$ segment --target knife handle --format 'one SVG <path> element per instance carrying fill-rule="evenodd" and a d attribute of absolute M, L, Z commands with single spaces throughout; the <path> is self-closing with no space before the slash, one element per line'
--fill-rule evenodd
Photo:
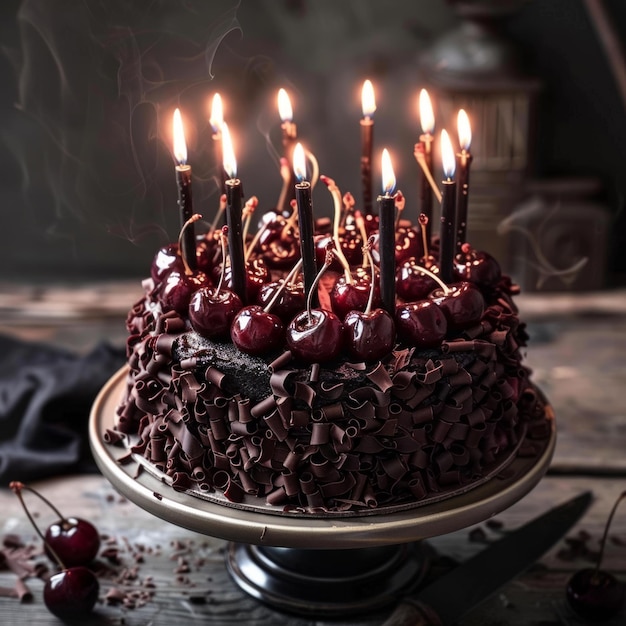
<path fill-rule="evenodd" d="M 434 610 L 426 604 L 416 601 L 405 599 L 400 603 L 382 626 L 443 626 L 441 621 Z"/>

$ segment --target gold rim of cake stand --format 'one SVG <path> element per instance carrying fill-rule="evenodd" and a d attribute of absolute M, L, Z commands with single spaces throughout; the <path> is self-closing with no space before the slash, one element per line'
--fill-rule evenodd
<path fill-rule="evenodd" d="M 251 544 L 295 548 L 360 548 L 395 544 L 420 540 L 453 532 L 492 517 L 521 499 L 539 482 L 549 467 L 556 443 L 556 430 L 551 407 L 546 409 L 551 429 L 544 448 L 535 457 L 518 457 L 508 466 L 510 470 L 462 494 L 414 509 L 376 515 L 330 518 L 313 518 L 306 516 L 283 516 L 233 508 L 189 496 L 176 491 L 148 472 L 137 473 L 137 463 L 122 465 L 117 460 L 128 451 L 104 443 L 104 432 L 114 426 L 116 409 L 122 397 L 128 370 L 125 366 L 112 376 L 99 393 L 92 407 L 89 426 L 90 445 L 96 462 L 102 473 L 123 496 L 153 515 L 187 529 L 227 540 Z"/>

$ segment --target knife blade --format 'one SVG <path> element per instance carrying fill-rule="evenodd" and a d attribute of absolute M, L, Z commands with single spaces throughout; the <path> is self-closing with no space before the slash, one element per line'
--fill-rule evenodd
<path fill-rule="evenodd" d="M 470 610 L 488 597 L 506 582 L 522 572 L 533 564 L 573 526 L 587 509 L 592 499 L 592 493 L 587 491 L 552 509 L 511 532 L 501 539 L 491 544 L 475 556 L 412 595 L 404 598 L 388 619 L 384 622 L 383 626 L 436 626 L 452 624 Z"/>

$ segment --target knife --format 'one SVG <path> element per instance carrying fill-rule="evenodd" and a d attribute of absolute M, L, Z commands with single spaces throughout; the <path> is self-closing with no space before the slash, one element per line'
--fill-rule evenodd
<path fill-rule="evenodd" d="M 534 563 L 572 527 L 587 509 L 592 499 L 592 494 L 588 491 L 550 510 L 491 544 L 478 554 L 424 588 L 418 590 L 411 596 L 404 598 L 388 619 L 384 622 L 383 626 L 439 626 L 452 624 L 493 593 L 506 582 L 522 572 Z"/>

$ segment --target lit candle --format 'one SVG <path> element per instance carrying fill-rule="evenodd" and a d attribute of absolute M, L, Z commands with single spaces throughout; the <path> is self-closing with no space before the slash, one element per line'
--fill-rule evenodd
<path fill-rule="evenodd" d="M 373 142 L 373 115 L 376 109 L 374 89 L 370 80 L 365 80 L 362 89 L 361 99 L 363 116 L 360 122 L 361 128 L 362 151 L 361 156 L 361 173 L 363 197 L 363 208 L 366 214 L 372 214 L 372 180 L 371 169 Z"/>
<path fill-rule="evenodd" d="M 457 166 L 458 170 L 457 183 L 457 190 L 456 225 L 457 231 L 456 244 L 457 252 L 461 252 L 461 246 L 467 241 L 467 223 L 470 167 L 473 157 L 469 150 L 472 136 L 470 123 L 466 111 L 460 108 L 457 118 L 457 123 L 459 142 L 461 148 L 461 152 L 457 154 Z"/>
<path fill-rule="evenodd" d="M 293 163 L 293 153 L 297 140 L 297 127 L 293 121 L 293 110 L 289 96 L 284 88 L 280 88 L 278 92 L 277 101 L 279 114 L 281 119 L 282 139 L 284 154 L 284 158 L 287 159 L 287 163 Z M 290 203 L 295 197 L 294 192 L 296 181 L 296 177 L 290 168 L 290 181 L 287 187 L 289 191 L 282 199 L 282 206 L 276 207 L 279 212 L 287 213 L 290 212 Z"/>
<path fill-rule="evenodd" d="M 428 93 L 425 89 L 421 89 L 419 97 L 419 104 L 420 122 L 422 133 L 419 138 L 419 143 L 418 148 L 423 155 L 423 164 L 420 171 L 420 190 L 421 208 L 420 213 L 423 213 L 428 219 L 426 226 L 427 239 L 430 241 L 431 232 L 433 195 L 429 177 L 432 171 L 433 134 L 435 123 L 434 115 L 431 101 Z"/>
<path fill-rule="evenodd" d="M 213 97 L 209 121 L 213 131 L 212 137 L 214 148 L 216 161 L 219 173 L 219 183 L 220 193 L 225 193 L 226 189 L 225 185 L 226 177 L 226 173 L 223 167 L 222 129 L 224 121 L 223 112 L 223 106 L 221 97 L 219 93 L 215 93 Z"/>
<path fill-rule="evenodd" d="M 179 109 L 176 107 L 173 118 L 173 151 L 177 164 L 175 169 L 178 192 L 178 199 L 181 227 L 193 216 L 193 206 L 191 180 L 192 176 L 191 166 L 187 164 L 187 150 L 182 119 Z M 195 270 L 197 266 L 196 259 L 195 230 L 193 224 L 189 224 L 185 229 L 183 234 L 181 256 L 182 254 L 190 270 Z"/>
<path fill-rule="evenodd" d="M 395 176 L 388 150 L 383 149 L 381 161 L 383 194 L 378 197 L 379 213 L 379 236 L 380 278 L 380 289 L 383 308 L 393 317 L 395 316 L 395 197 L 393 193 L 396 183 Z"/>
<path fill-rule="evenodd" d="M 299 229 L 299 234 L 304 282 L 304 291 L 307 295 L 312 288 L 317 273 L 315 257 L 313 215 L 310 183 L 306 179 L 306 163 L 304 149 L 298 142 L 294 149 L 293 160 L 293 168 L 295 176 L 299 182 L 295 186 L 295 193 L 297 205 Z M 312 294 L 313 301 L 317 301 L 316 294 Z"/>
<path fill-rule="evenodd" d="M 245 304 L 246 300 L 246 273 L 242 232 L 242 190 L 241 181 L 236 177 L 237 171 L 237 166 L 230 134 L 227 123 L 223 123 L 222 128 L 223 154 L 223 167 L 229 177 L 225 182 L 227 199 L 226 216 L 226 221 L 228 228 L 228 239 L 231 270 L 231 288 Z"/>
<path fill-rule="evenodd" d="M 454 151 L 446 129 L 441 131 L 441 151 L 444 176 L 442 194 L 439 266 L 441 279 L 448 284 L 453 283 L 453 266 L 456 247 L 455 212 L 456 198 L 456 184 L 454 177 L 456 164 Z"/>

